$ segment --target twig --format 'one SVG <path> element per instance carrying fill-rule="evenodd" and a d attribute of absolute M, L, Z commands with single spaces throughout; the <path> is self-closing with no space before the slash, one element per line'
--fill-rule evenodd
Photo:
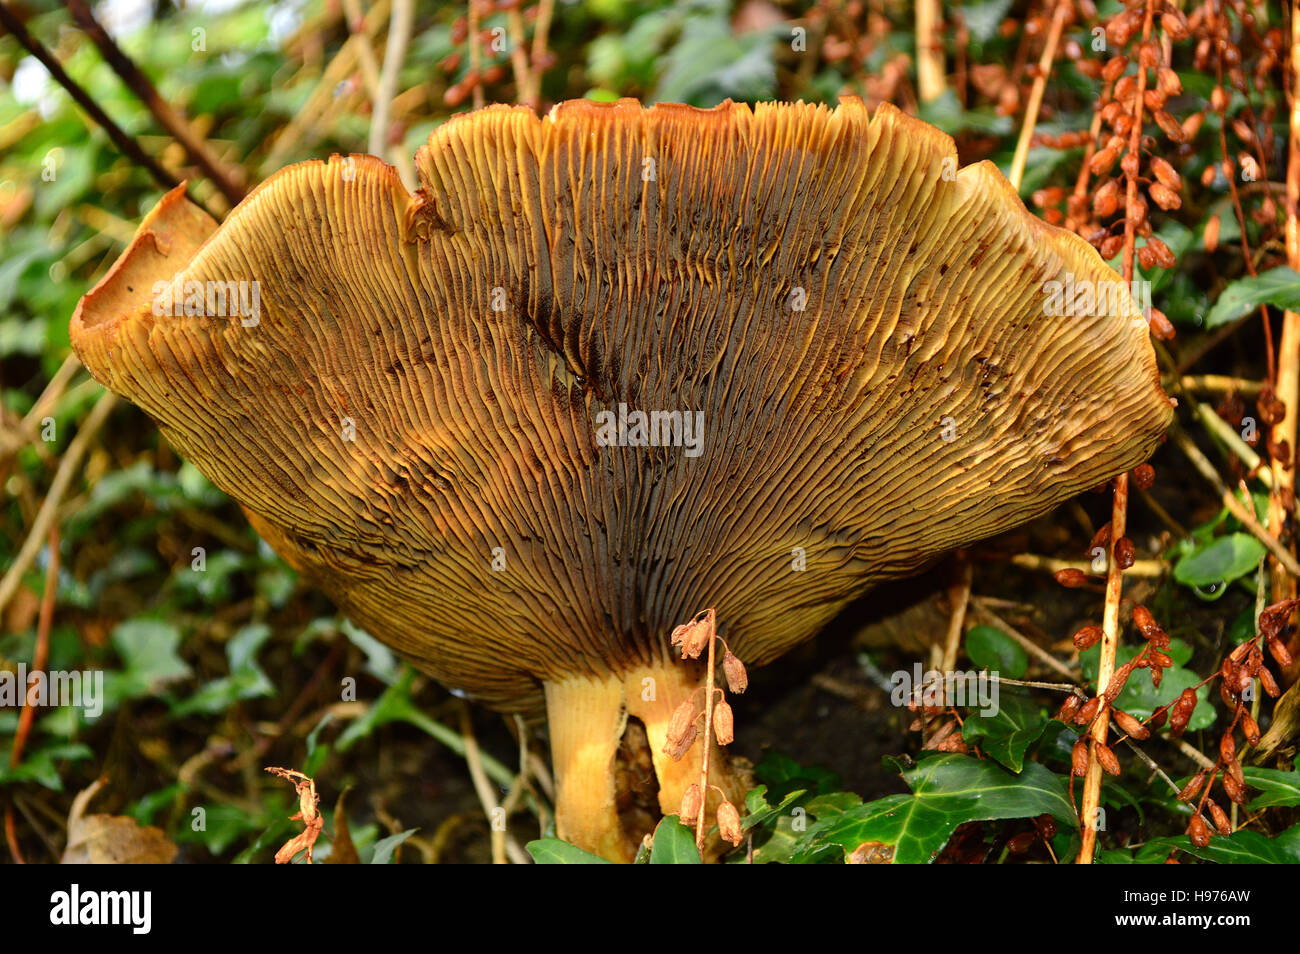
<path fill-rule="evenodd" d="M 964 552 L 957 556 L 958 564 L 957 581 L 949 588 L 949 596 L 952 607 L 949 627 L 940 672 L 951 672 L 955 666 L 970 599 L 972 580 L 972 568 L 970 560 Z"/>
<path fill-rule="evenodd" d="M 1300 578 L 1300 566 L 1295 556 L 1283 548 L 1278 542 L 1258 521 L 1253 513 L 1226 488 L 1212 464 L 1181 429 L 1175 426 L 1170 432 L 1174 442 L 1193 465 L 1194 469 L 1219 493 L 1222 503 L 1247 530 L 1258 539 L 1288 572 Z"/>
<path fill-rule="evenodd" d="M 1032 140 L 1046 85 L 1050 75 L 1060 37 L 1071 6 L 1066 0 L 1056 0 L 1054 13 L 1036 75 L 1027 104 L 1008 180 L 1015 190 L 1019 191 L 1030 146 Z"/>
<path fill-rule="evenodd" d="M 244 198 L 246 191 L 221 164 L 205 139 L 197 135 L 186 120 L 166 101 L 161 97 L 151 81 L 120 48 L 96 20 L 86 0 L 66 0 L 66 4 L 73 17 L 99 50 L 104 59 L 118 76 L 135 94 L 164 129 L 183 146 L 190 158 L 214 184 L 232 206 L 237 204 Z"/>
<path fill-rule="evenodd" d="M 974 596 L 972 600 L 975 611 L 1022 646 L 1025 650 L 1046 665 L 1070 679 L 1074 679 L 1074 672 L 1066 665 L 1019 632 L 989 608 L 982 597 Z"/>
<path fill-rule="evenodd" d="M 542 65 L 547 55 L 549 32 L 554 10 L 554 0 L 540 0 L 537 17 L 534 26 L 533 41 L 530 56 L 532 71 L 532 86 L 527 104 L 535 110 L 540 109 L 541 99 L 541 83 L 544 70 Z"/>
<path fill-rule="evenodd" d="M 707 619 L 708 633 L 708 648 L 705 690 L 705 721 L 702 745 L 700 780 L 701 803 L 696 826 L 696 848 L 703 854 L 706 812 L 705 807 L 709 794 L 708 771 L 713 738 L 714 689 L 716 646 L 716 615 L 714 609 L 710 608 Z"/>
<path fill-rule="evenodd" d="M 55 520 L 61 502 L 90 444 L 117 402 L 115 395 L 106 391 L 99 399 L 86 418 L 61 459 L 46 497 L 33 521 L 27 537 L 0 583 L 0 613 L 4 610 L 20 584 L 22 576 L 32 564 Z"/>
<path fill-rule="evenodd" d="M 49 529 L 48 548 L 49 555 L 43 594 L 39 610 L 37 636 L 31 666 L 32 675 L 43 672 L 48 661 L 51 627 L 57 592 L 57 584 L 60 561 L 59 547 L 60 543 L 59 529 L 56 524 Z M 34 687 L 24 686 L 25 704 L 20 712 L 10 754 L 9 765 L 11 769 L 19 765 L 38 707 L 37 698 L 33 695 Z"/>
<path fill-rule="evenodd" d="M 391 105 L 396 92 L 398 78 L 410 39 L 414 20 L 414 0 L 393 0 L 392 10 L 383 66 L 380 73 L 378 89 L 375 98 L 369 140 L 369 151 L 376 156 L 388 156 Z M 417 183 L 413 179 L 404 183 L 409 190 L 415 190 Z"/>
<path fill-rule="evenodd" d="M 1273 426 L 1271 447 L 1286 448 L 1289 459 L 1275 458 L 1272 463 L 1272 489 L 1269 508 L 1269 529 L 1288 553 L 1295 553 L 1295 542 L 1291 531 L 1295 500 L 1297 422 L 1300 417 L 1300 323 L 1300 314 L 1287 309 L 1284 314 L 1275 375 L 1275 394 L 1285 407 L 1283 419 Z M 1297 205 L 1300 201 L 1300 21 L 1300 4 L 1293 1 L 1291 8 L 1291 72 L 1289 138 L 1289 153 L 1286 178 L 1287 193 L 1286 248 L 1288 265 L 1294 269 L 1300 268 L 1300 227 L 1297 220 Z M 1294 598 L 1297 591 L 1296 579 L 1277 560 L 1270 567 L 1272 601 L 1277 602 Z M 1288 618 L 1288 624 L 1296 618 L 1293 612 Z"/>
<path fill-rule="evenodd" d="M 530 104 L 534 98 L 532 91 L 532 75 L 529 65 L 529 57 L 525 48 L 524 27 L 520 5 L 516 3 L 507 10 L 511 62 L 516 88 L 516 102 L 523 104 Z"/>
<path fill-rule="evenodd" d="M 1116 546 L 1126 533 L 1128 493 L 1128 473 L 1115 477 L 1114 485 L 1101 644 L 1096 682 L 1098 695 L 1104 694 L 1114 671 L 1119 638 L 1119 613 L 1124 571 L 1116 557 Z M 1093 722 L 1080 811 L 1081 826 L 1081 847 L 1076 863 L 1092 864 L 1098 833 L 1094 822 L 1100 802 L 1102 767 L 1097 756 L 1097 745 L 1105 745 L 1109 730 L 1110 708 L 1104 705 Z M 1125 284 L 1131 284 L 1135 266 L 1136 220 L 1130 213 L 1138 205 L 1138 177 L 1135 167 L 1126 172 L 1126 212 L 1122 261 Z M 1146 66 L 1139 64 L 1128 154 L 1136 163 L 1140 155 L 1148 71 Z M 1156 4 L 1147 2 L 1142 31 L 1142 44 L 1149 42 Z"/>
<path fill-rule="evenodd" d="M 473 108 L 478 109 L 484 105 L 484 95 L 482 87 L 481 55 L 479 31 L 479 13 L 476 0 L 467 0 L 468 31 L 467 36 L 471 72 L 475 79 L 472 94 Z"/>
<path fill-rule="evenodd" d="M 68 75 L 54 55 L 38 40 L 28 32 L 20 19 L 4 2 L 0 2 L 0 24 L 33 56 L 44 65 L 54 80 L 59 83 L 94 122 L 103 128 L 118 149 L 134 162 L 146 169 L 158 184 L 169 191 L 181 183 L 144 151 L 137 142 L 110 118 L 88 93 Z M 216 218 L 220 218 L 205 205 L 194 200 Z"/>
<path fill-rule="evenodd" d="M 1076 569 L 1090 575 L 1095 572 L 1091 561 L 1076 561 L 1059 559 L 1031 553 L 1021 553 L 1011 557 L 1010 561 L 1013 565 L 1031 570 L 1054 573 L 1064 569 Z M 1153 578 L 1162 576 L 1168 569 L 1168 565 L 1165 561 L 1157 559 L 1141 559 L 1136 561 L 1125 571 L 1128 575 L 1136 577 Z"/>
<path fill-rule="evenodd" d="M 1225 393 L 1235 393 L 1247 398 L 1258 396 L 1263 386 L 1261 382 L 1229 376 L 1212 374 L 1184 375 L 1178 381 L 1183 390 L 1194 392 Z"/>
<path fill-rule="evenodd" d="M 461 737 L 463 741 L 464 754 L 475 790 L 488 822 L 494 864 L 507 864 L 508 836 L 503 823 L 500 827 L 496 823 L 496 816 L 502 809 L 486 773 L 481 755 L 473 729 L 469 705 L 462 701 L 461 710 Z"/>
<path fill-rule="evenodd" d="M 917 0 L 915 7 L 915 24 L 918 92 L 922 103 L 928 103 L 941 96 L 945 88 L 943 49 L 938 37 L 941 18 L 940 0 Z"/>

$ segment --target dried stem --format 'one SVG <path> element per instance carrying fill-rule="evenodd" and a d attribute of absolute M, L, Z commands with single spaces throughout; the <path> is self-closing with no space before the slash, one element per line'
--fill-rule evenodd
<path fill-rule="evenodd" d="M 104 392 L 84 421 L 62 457 L 46 497 L 33 521 L 27 537 L 0 583 L 0 613 L 4 610 L 20 584 L 22 576 L 32 564 L 46 536 L 55 522 L 59 506 L 91 442 L 116 404 L 117 398 L 110 392 Z"/>
<path fill-rule="evenodd" d="M 1029 150 L 1046 86 L 1055 58 L 1059 40 L 1070 11 L 1070 3 L 1065 0 L 1057 0 L 1053 17 L 1026 108 L 1009 176 L 1012 187 L 1019 191 Z"/>
<path fill-rule="evenodd" d="M 389 156 L 390 122 L 392 100 L 396 94 L 397 82 L 410 39 L 414 20 L 414 0 L 393 0 L 392 10 L 383 65 L 380 72 L 378 88 L 375 93 L 368 147 L 371 154 L 381 156 Z M 404 181 L 407 188 L 413 190 L 416 186 L 412 171 L 409 167 L 400 171 L 412 177 L 412 181 Z"/>
<path fill-rule="evenodd" d="M 168 191 L 180 184 L 178 179 L 164 169 L 159 163 L 146 153 L 138 143 L 109 117 L 88 93 L 68 75 L 54 55 L 38 40 L 28 32 L 20 19 L 5 3 L 0 2 L 0 24 L 33 56 L 46 67 L 51 76 L 94 121 L 103 128 L 118 149 L 134 162 L 146 169 L 158 184 Z M 217 217 L 211 210 L 204 206 L 205 210 Z"/>
<path fill-rule="evenodd" d="M 706 678 L 705 687 L 705 717 L 699 785 L 701 794 L 701 806 L 696 823 L 696 847 L 703 854 L 706 813 L 705 809 L 709 791 L 709 763 L 712 747 L 713 731 L 714 689 L 716 646 L 716 623 L 714 610 L 710 609 L 708 619 L 709 634 Z"/>
<path fill-rule="evenodd" d="M 955 666 L 971 595 L 972 577 L 972 564 L 964 552 L 957 556 L 958 563 L 957 580 L 949 589 L 949 596 L 952 608 L 949 627 L 940 672 L 950 672 Z"/>
<path fill-rule="evenodd" d="M 246 190 L 222 164 L 205 139 L 193 130 L 186 119 L 161 96 L 152 82 L 121 49 L 95 18 L 86 0 L 67 0 L 67 6 L 73 17 L 99 50 L 105 61 L 138 98 L 163 128 L 182 145 L 189 157 L 213 183 L 232 206 L 238 204 L 245 196 Z"/>
<path fill-rule="evenodd" d="M 942 20 L 940 0 L 917 0 L 915 21 L 918 93 L 921 103 L 928 103 L 941 96 L 945 88 L 943 49 L 939 34 L 939 28 Z"/>
<path fill-rule="evenodd" d="M 1115 480 L 1108 556 L 1107 575 L 1097 681 L 1098 695 L 1104 693 L 1114 671 L 1119 638 L 1119 612 L 1123 586 L 1123 572 L 1114 550 L 1126 531 L 1128 492 L 1128 474 L 1121 474 Z M 1109 729 L 1110 707 L 1102 707 L 1092 726 L 1088 762 L 1081 805 L 1081 847 L 1076 863 L 1092 864 L 1097 836 L 1095 820 L 1100 802 L 1102 768 L 1096 753 L 1096 744 L 1105 744 Z M 1124 283 L 1131 286 L 1134 273 L 1137 222 L 1131 211 L 1138 207 L 1138 170 L 1134 167 L 1126 175 L 1126 212 L 1122 261 Z M 1135 160 L 1140 156 L 1148 69 L 1139 63 L 1128 152 Z M 1150 39 L 1155 6 L 1148 0 L 1143 21 L 1141 41 L 1144 45 Z"/>

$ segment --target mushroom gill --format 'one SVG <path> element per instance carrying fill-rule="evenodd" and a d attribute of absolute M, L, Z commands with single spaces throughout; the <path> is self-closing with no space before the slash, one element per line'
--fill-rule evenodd
<path fill-rule="evenodd" d="M 146 218 L 129 249 L 71 319 L 73 346 L 95 377 L 145 410 L 176 449 L 242 505 L 263 537 L 356 621 L 439 681 L 505 711 L 549 710 L 562 836 L 619 859 L 640 833 L 622 833 L 614 807 L 613 755 L 628 714 L 643 721 L 655 753 L 663 809 L 674 812 L 688 779 L 661 754 L 669 714 L 699 674 L 669 656 L 668 633 L 705 606 L 716 606 L 729 646 L 750 666 L 771 662 L 877 581 L 913 573 L 943 553 L 1019 524 L 1143 461 L 1171 421 L 1143 317 L 1117 276 L 1082 239 L 1032 217 L 991 163 L 958 169 L 950 137 L 892 108 L 846 99 L 837 107 L 726 103 L 714 109 L 566 102 L 540 120 L 525 108 L 494 106 L 447 121 L 416 156 L 422 188 L 410 196 L 389 166 L 367 155 L 295 164 L 270 177 L 217 226 L 174 191 Z M 1071 285 L 1117 292 L 1063 301 L 1046 289 Z"/>

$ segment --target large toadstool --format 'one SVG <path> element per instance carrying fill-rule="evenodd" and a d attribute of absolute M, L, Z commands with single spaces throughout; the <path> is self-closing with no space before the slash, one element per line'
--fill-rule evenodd
<path fill-rule="evenodd" d="M 1172 419 L 1142 315 L 1117 277 L 1083 240 L 1034 218 L 988 162 L 958 170 L 950 137 L 893 109 L 846 99 L 836 109 L 800 104 L 698 108 L 566 102 L 540 120 L 527 109 L 496 106 L 448 120 L 416 157 L 422 187 L 411 196 L 388 165 L 366 155 L 290 166 L 265 181 L 218 226 L 174 191 L 145 219 L 129 248 L 72 317 L 72 343 L 95 377 L 145 410 L 176 449 L 242 505 L 264 538 L 359 623 L 441 682 L 503 711 L 548 710 L 561 835 L 612 858 L 626 858 L 639 833 L 621 830 L 614 801 L 614 755 L 628 714 L 643 721 L 654 752 L 663 810 L 676 811 L 689 771 L 662 755 L 669 715 L 700 676 L 668 652 L 671 629 L 711 605 L 733 650 L 749 664 L 770 663 L 874 583 L 914 572 L 945 552 L 1018 524 L 1144 460 Z"/>

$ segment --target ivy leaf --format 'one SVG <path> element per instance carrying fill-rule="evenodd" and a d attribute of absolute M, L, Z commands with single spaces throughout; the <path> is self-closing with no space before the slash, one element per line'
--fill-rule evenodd
<path fill-rule="evenodd" d="M 585 851 L 567 842 L 554 838 L 544 838 L 526 843 L 525 849 L 532 857 L 536 864 L 611 864 L 607 860 Z"/>
<path fill-rule="evenodd" d="M 1240 829 L 1227 836 L 1215 835 L 1204 848 L 1196 847 L 1187 835 L 1154 839 L 1145 844 L 1138 860 L 1143 860 L 1149 854 L 1158 854 L 1161 860 L 1171 851 L 1176 849 L 1203 860 L 1221 864 L 1300 864 L 1300 858 L 1290 852 L 1288 842 L 1279 843 L 1279 839 L 1272 839 L 1254 830 Z"/>
<path fill-rule="evenodd" d="M 669 815 L 664 818 L 655 829 L 649 864 L 703 864 L 695 842 L 694 832 L 682 823 L 677 815 Z"/>
<path fill-rule="evenodd" d="M 966 635 L 965 643 L 967 654 L 976 666 L 1015 679 L 1022 678 L 1028 667 L 1027 654 L 1021 646 L 1000 630 L 992 626 L 980 625 L 971 628 Z"/>
<path fill-rule="evenodd" d="M 1221 294 L 1206 319 L 1207 330 L 1229 323 L 1261 305 L 1266 304 L 1289 310 L 1300 310 L 1300 274 L 1287 266 L 1280 266 L 1253 277 L 1242 278 L 1229 284 Z"/>
<path fill-rule="evenodd" d="M 1025 694 L 1000 688 L 998 709 L 993 715 L 985 716 L 973 709 L 963 725 L 963 739 L 968 744 L 978 744 L 985 753 L 1016 773 L 1021 772 L 1025 753 L 1031 745 L 1041 737 L 1049 721 L 1038 706 Z"/>
<path fill-rule="evenodd" d="M 1047 813 L 1069 827 L 1077 827 L 1074 810 L 1068 798 L 1064 780 L 1034 761 L 1026 764 L 1018 777 L 993 763 L 958 754 L 946 754 L 924 758 L 915 768 L 902 773 L 914 794 L 894 795 L 848 809 L 836 818 L 812 826 L 791 859 L 797 863 L 811 853 L 830 844 L 839 847 L 846 855 L 863 842 L 878 842 L 895 847 L 893 864 L 933 862 L 958 826 L 971 821 L 1031 817 Z"/>
<path fill-rule="evenodd" d="M 1246 782 L 1249 787 L 1259 790 L 1263 793 L 1251 800 L 1248 807 L 1252 812 L 1269 807 L 1287 806 L 1291 807 L 1300 806 L 1300 768 L 1294 768 L 1290 771 L 1249 767 L 1244 769 Z"/>
<path fill-rule="evenodd" d="M 1204 547 L 1198 547 L 1178 560 L 1174 569 L 1174 577 L 1179 582 L 1192 587 L 1202 587 L 1215 586 L 1220 595 L 1226 585 L 1253 571 L 1265 553 L 1265 548 L 1253 535 L 1242 533 L 1233 533 L 1218 538 Z"/>

